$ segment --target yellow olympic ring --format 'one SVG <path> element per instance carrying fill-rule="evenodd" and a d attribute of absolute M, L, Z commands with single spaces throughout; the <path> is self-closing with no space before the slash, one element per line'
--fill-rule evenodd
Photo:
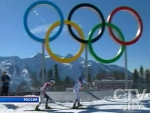
<path fill-rule="evenodd" d="M 50 26 L 46 33 L 45 38 L 45 46 L 49 55 L 55 60 L 62 63 L 69 63 L 74 61 L 79 58 L 82 53 L 84 49 L 85 45 L 84 43 L 79 43 L 81 44 L 80 49 L 76 55 L 70 58 L 66 58 L 62 59 L 54 54 L 51 50 L 49 46 L 50 41 L 49 40 L 49 36 L 53 29 L 60 25 L 60 21 L 58 21 L 56 22 Z M 83 40 L 84 39 L 84 35 L 82 29 L 76 24 L 70 21 L 66 20 L 64 22 L 65 24 L 69 24 L 75 28 L 79 34 L 79 38 L 80 36 Z"/>

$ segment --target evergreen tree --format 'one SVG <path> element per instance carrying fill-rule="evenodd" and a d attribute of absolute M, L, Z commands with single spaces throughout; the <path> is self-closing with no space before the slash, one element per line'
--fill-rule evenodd
<path fill-rule="evenodd" d="M 53 76 L 52 69 L 50 69 L 47 74 L 47 81 L 48 81 L 53 78 Z"/>
<path fill-rule="evenodd" d="M 90 72 L 88 75 L 88 80 L 86 81 L 91 82 L 92 78 Z"/>
<path fill-rule="evenodd" d="M 145 72 L 146 80 L 146 88 L 148 93 L 150 93 L 150 70 L 148 68 Z"/>
<path fill-rule="evenodd" d="M 96 80 L 101 80 L 100 76 L 99 75 L 98 73 L 95 77 Z"/>
<path fill-rule="evenodd" d="M 95 79 L 100 80 L 104 79 L 105 77 L 105 72 L 104 71 L 100 71 L 96 76 Z"/>
<path fill-rule="evenodd" d="M 63 83 L 63 87 L 61 87 L 62 92 L 63 91 L 67 89 L 65 88 L 68 88 L 73 87 L 74 83 L 74 81 L 68 76 L 66 76 L 63 82 L 61 83 Z"/>
<path fill-rule="evenodd" d="M 145 82 L 143 81 L 144 75 L 144 70 L 143 66 L 141 66 L 139 72 L 140 75 L 139 75 L 141 78 L 141 83 Z"/>
<path fill-rule="evenodd" d="M 118 80 L 120 79 L 120 76 L 118 71 L 115 71 L 114 74 L 115 79 Z"/>
<path fill-rule="evenodd" d="M 141 80 L 140 82 L 142 87 L 141 88 L 143 91 L 145 82 L 144 79 L 144 70 L 143 66 L 141 66 L 139 72 Z"/>
<path fill-rule="evenodd" d="M 54 76 L 57 83 L 61 82 L 60 81 L 58 69 L 58 65 L 56 63 L 54 66 Z"/>
<path fill-rule="evenodd" d="M 99 75 L 98 73 L 95 77 L 96 80 L 101 80 L 99 79 Z"/>
<path fill-rule="evenodd" d="M 107 78 L 107 72 L 106 71 L 102 71 L 100 74 L 102 75 L 99 75 L 103 77 L 103 79 L 105 79 Z"/>
<path fill-rule="evenodd" d="M 150 70 L 148 69 L 145 70 L 146 79 L 146 83 L 149 84 L 150 84 Z"/>
<path fill-rule="evenodd" d="M 41 68 L 39 77 L 41 81 L 42 84 L 43 77 L 42 73 L 42 69 Z M 46 79 L 46 69 L 44 67 L 44 83 Z"/>
<path fill-rule="evenodd" d="M 133 88 L 138 88 L 138 86 L 139 78 L 137 69 L 135 69 L 133 75 Z"/>
<path fill-rule="evenodd" d="M 42 70 L 40 70 L 39 78 L 42 79 Z"/>
<path fill-rule="evenodd" d="M 125 73 L 124 72 L 120 72 L 119 76 L 120 80 L 124 80 L 125 78 Z M 128 79 L 129 79 L 129 78 L 128 77 Z"/>
<path fill-rule="evenodd" d="M 60 85 L 62 82 L 60 79 L 58 69 L 58 65 L 56 63 L 54 66 L 54 77 L 56 82 L 54 87 L 56 87 L 54 89 L 58 91 L 62 90 L 62 87 L 61 89 Z"/>
<path fill-rule="evenodd" d="M 70 78 L 68 77 L 70 76 L 66 76 L 65 81 L 64 79 L 64 84 L 70 84 L 71 82 Z"/>

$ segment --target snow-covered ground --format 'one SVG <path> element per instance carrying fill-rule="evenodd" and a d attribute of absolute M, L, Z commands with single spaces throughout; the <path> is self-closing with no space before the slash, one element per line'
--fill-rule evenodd
<path fill-rule="evenodd" d="M 142 100 L 138 102 L 143 105 L 141 107 L 139 111 L 138 105 L 134 105 L 134 110 L 122 110 L 129 107 L 133 108 L 131 107 L 133 106 L 128 106 L 127 96 L 125 95 L 120 95 L 121 98 L 124 97 L 124 100 L 120 102 L 118 101 L 117 101 L 111 97 L 106 97 L 100 100 L 93 101 L 89 102 L 82 102 L 83 106 L 84 105 L 86 106 L 81 107 L 85 109 L 69 109 L 71 108 L 73 103 L 65 102 L 60 103 L 60 102 L 53 103 L 49 103 L 49 107 L 50 106 L 55 109 L 53 109 L 48 111 L 23 111 L 26 110 L 32 110 L 34 109 L 36 105 L 34 104 L 0 104 L 0 113 L 32 113 L 30 112 L 37 113 L 41 113 L 39 112 L 46 113 L 150 113 L 150 94 L 146 94 Z M 135 96 L 132 100 L 132 102 L 137 102 L 138 100 Z M 44 105 L 43 103 L 40 107 L 40 109 L 44 109 Z"/>

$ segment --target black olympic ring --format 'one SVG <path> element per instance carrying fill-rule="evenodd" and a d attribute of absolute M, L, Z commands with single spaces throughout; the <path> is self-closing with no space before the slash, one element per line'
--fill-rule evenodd
<path fill-rule="evenodd" d="M 85 7 L 90 7 L 90 8 L 95 10 L 98 14 L 102 21 L 102 26 L 100 32 L 96 37 L 92 39 L 91 43 L 93 43 L 100 39 L 102 36 L 104 32 L 105 28 L 105 20 L 103 15 L 101 11 L 95 6 L 91 4 L 85 3 L 80 4 L 76 5 L 74 8 L 73 7 L 68 16 L 68 20 L 70 21 L 72 16 L 76 9 L 77 11 L 78 8 Z M 72 36 L 73 38 L 82 43 L 86 43 L 86 45 L 89 41 L 88 40 L 84 40 L 75 35 L 71 27 L 72 26 L 68 24 L 67 27 L 68 25 L 68 30 Z"/>

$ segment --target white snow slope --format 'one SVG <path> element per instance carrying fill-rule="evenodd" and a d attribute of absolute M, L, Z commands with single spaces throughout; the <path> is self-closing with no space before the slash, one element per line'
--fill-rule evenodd
<path fill-rule="evenodd" d="M 45 113 L 150 113 L 150 94 L 145 94 L 145 95 L 143 99 L 144 100 L 138 101 L 136 96 L 132 100 L 132 102 L 138 102 L 142 104 L 141 108 L 139 109 L 137 105 L 134 105 L 134 109 L 135 110 L 129 109 L 130 110 L 126 109 L 128 105 L 127 96 L 125 95 L 119 95 L 123 97 L 124 97 L 124 101 L 119 102 L 114 99 L 111 97 L 104 97 L 103 99 L 95 101 L 87 102 L 82 102 L 83 106 L 84 105 L 86 106 L 82 107 L 86 109 L 69 109 L 71 108 L 73 103 L 63 102 L 65 103 L 58 103 L 60 102 L 53 103 L 49 103 L 49 107 L 50 106 L 55 109 L 44 111 L 23 111 L 26 110 L 32 110 L 36 107 L 35 106 L 34 104 L 0 104 L 0 113 L 42 113 L 40 112 Z M 44 109 L 44 102 L 40 107 L 40 109 Z M 129 106 L 129 108 L 133 108 L 132 106 Z M 141 95 L 136 95 L 139 96 Z"/>

